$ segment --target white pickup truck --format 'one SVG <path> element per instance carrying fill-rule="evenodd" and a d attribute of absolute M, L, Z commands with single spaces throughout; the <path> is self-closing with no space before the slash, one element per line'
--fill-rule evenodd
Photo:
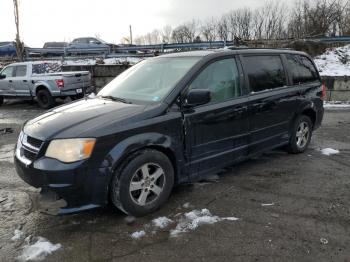
<path fill-rule="evenodd" d="M 2 105 L 5 98 L 8 99 L 12 98 L 29 99 L 36 99 L 40 107 L 47 109 L 53 107 L 55 104 L 55 98 L 65 98 L 69 96 L 73 99 L 82 98 L 86 92 L 86 89 L 90 87 L 91 78 L 89 71 L 65 72 L 61 72 L 61 68 L 60 64 L 51 62 L 25 62 L 21 63 L 13 63 L 3 68 L 0 73 L 0 105 Z"/>

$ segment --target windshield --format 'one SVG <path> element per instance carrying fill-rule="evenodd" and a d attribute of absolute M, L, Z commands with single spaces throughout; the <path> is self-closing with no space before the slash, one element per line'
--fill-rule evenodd
<path fill-rule="evenodd" d="M 174 87 L 189 70 L 200 58 L 199 57 L 160 58 L 145 60 L 125 71 L 104 87 L 98 94 L 100 96 L 107 96 L 119 98 L 130 101 L 155 102 L 161 101 Z"/>

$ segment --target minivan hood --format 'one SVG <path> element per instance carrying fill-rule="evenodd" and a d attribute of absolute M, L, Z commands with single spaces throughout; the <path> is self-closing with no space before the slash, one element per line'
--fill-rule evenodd
<path fill-rule="evenodd" d="M 25 133 L 38 139 L 45 140 L 53 138 L 86 137 L 87 135 L 90 137 L 96 137 L 93 131 L 102 128 L 107 124 L 118 122 L 129 118 L 143 112 L 146 106 L 122 103 L 95 97 L 94 99 L 81 100 L 55 108 L 27 122 L 24 127 L 24 131 Z"/>

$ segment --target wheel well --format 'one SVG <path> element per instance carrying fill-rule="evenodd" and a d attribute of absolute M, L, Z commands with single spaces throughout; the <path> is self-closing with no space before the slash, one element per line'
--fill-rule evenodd
<path fill-rule="evenodd" d="M 310 109 L 307 109 L 303 111 L 302 114 L 303 115 L 307 116 L 311 119 L 313 126 L 314 126 L 316 119 L 316 112 L 314 110 Z"/>
<path fill-rule="evenodd" d="M 169 149 L 165 148 L 161 146 L 146 146 L 130 152 L 120 159 L 120 161 L 118 165 L 114 168 L 113 172 L 120 170 L 127 164 L 129 159 L 134 156 L 139 152 L 143 151 L 144 150 L 151 149 L 156 150 L 163 153 L 164 154 L 168 157 L 173 167 L 174 171 L 174 184 L 176 185 L 178 182 L 178 171 L 176 163 L 176 158 L 173 152 Z M 107 189 L 108 195 L 108 202 L 110 199 L 110 185 L 112 181 L 113 177 L 112 175 L 108 183 L 108 191 Z"/>
<path fill-rule="evenodd" d="M 178 181 L 178 172 L 176 163 L 176 159 L 175 155 L 171 149 L 165 148 L 161 146 L 148 146 L 146 147 L 141 149 L 141 150 L 146 149 L 153 149 L 161 152 L 166 155 L 169 159 L 173 167 L 174 171 L 174 181 L 176 185 Z"/>
<path fill-rule="evenodd" d="M 175 185 L 178 181 L 178 175 L 177 171 L 178 171 L 176 163 L 176 158 L 173 152 L 169 149 L 165 148 L 161 146 L 147 146 L 145 147 L 139 148 L 128 153 L 121 158 L 118 164 L 115 168 L 114 170 L 118 170 L 123 168 L 127 163 L 129 158 L 134 156 L 137 155 L 138 152 L 149 149 L 157 150 L 157 151 L 161 152 L 166 155 L 169 159 L 173 167 L 174 171 L 174 175 L 175 175 L 174 179 Z"/>
<path fill-rule="evenodd" d="M 40 90 L 46 90 L 44 89 L 48 90 L 47 89 L 45 86 L 41 85 L 42 86 L 38 86 L 36 89 L 36 96 L 37 94 Z"/>

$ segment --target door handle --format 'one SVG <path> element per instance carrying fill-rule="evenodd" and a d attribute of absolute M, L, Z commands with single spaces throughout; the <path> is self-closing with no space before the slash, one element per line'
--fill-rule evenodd
<path fill-rule="evenodd" d="M 27 80 L 23 80 L 23 82 L 27 82 Z"/>
<path fill-rule="evenodd" d="M 8 81 L 11 83 L 14 81 L 10 80 Z"/>

